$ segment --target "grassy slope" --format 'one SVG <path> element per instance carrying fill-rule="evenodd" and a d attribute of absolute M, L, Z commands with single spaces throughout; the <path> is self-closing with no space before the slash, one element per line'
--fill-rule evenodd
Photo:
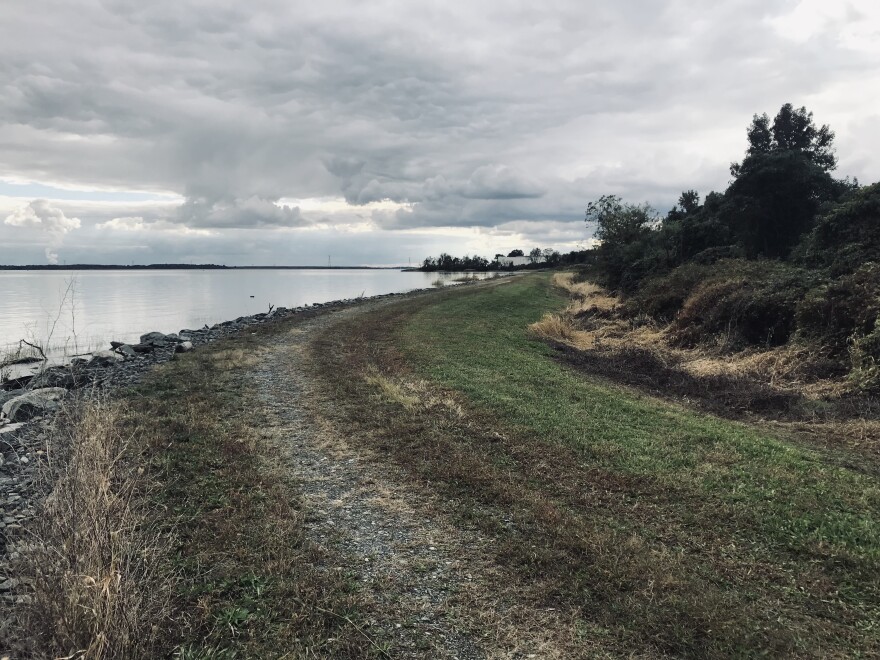
<path fill-rule="evenodd" d="M 608 527 L 626 530 L 681 556 L 686 573 L 699 574 L 723 591 L 736 590 L 748 606 L 780 609 L 763 613 L 768 622 L 778 613 L 780 626 L 794 628 L 791 648 L 807 649 L 821 638 L 831 647 L 851 645 L 877 650 L 877 633 L 870 621 L 878 614 L 877 566 L 880 555 L 880 493 L 876 479 L 830 462 L 816 453 L 748 427 L 661 403 L 605 383 L 590 381 L 554 362 L 549 346 L 529 339 L 525 326 L 564 302 L 543 277 L 530 277 L 514 284 L 447 297 L 439 304 L 421 307 L 398 331 L 398 342 L 417 371 L 444 386 L 465 394 L 473 405 L 494 412 L 506 427 L 539 443 L 560 443 L 575 450 L 581 466 L 647 481 L 652 510 L 650 522 L 620 513 L 606 520 Z M 758 566 L 770 572 L 755 582 L 749 575 Z"/>
<path fill-rule="evenodd" d="M 880 504 L 878 482 L 853 471 L 822 463 L 818 454 L 786 443 L 747 426 L 673 407 L 603 383 L 586 381 L 576 372 L 559 367 L 552 359 L 552 348 L 528 338 L 525 328 L 545 311 L 561 303 L 559 295 L 549 289 L 544 279 L 533 279 L 481 295 L 450 298 L 441 305 L 426 307 L 412 319 L 402 334 L 408 354 L 432 379 L 466 394 L 473 402 L 491 408 L 513 424 L 548 439 L 576 446 L 591 463 L 607 468 L 661 480 L 670 487 L 692 489 L 700 498 L 710 498 L 756 520 L 767 540 L 801 552 L 806 547 L 826 545 L 854 559 L 880 561 L 880 529 L 876 517 Z"/>

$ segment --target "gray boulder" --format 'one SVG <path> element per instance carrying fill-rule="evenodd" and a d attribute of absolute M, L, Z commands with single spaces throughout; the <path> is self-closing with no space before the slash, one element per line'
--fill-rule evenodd
<path fill-rule="evenodd" d="M 185 353 L 189 352 L 193 350 L 193 343 L 189 341 L 185 341 L 176 345 L 175 349 L 175 353 Z"/>
<path fill-rule="evenodd" d="M 107 350 L 99 351 L 93 353 L 92 365 L 103 367 L 111 366 L 124 360 L 123 356 L 113 351 Z"/>
<path fill-rule="evenodd" d="M 33 418 L 56 410 L 60 407 L 62 399 L 66 396 L 67 392 L 64 388 L 44 388 L 31 391 L 14 398 L 3 404 L 2 409 L 3 414 L 12 422 L 23 422 Z"/>
<path fill-rule="evenodd" d="M 22 395 L 24 391 L 19 389 L 15 390 L 6 391 L 0 390 L 0 410 L 2 410 L 2 406 L 8 401 Z"/>
<path fill-rule="evenodd" d="M 158 332 L 151 332 L 140 336 L 140 345 L 151 345 L 157 347 L 163 347 L 174 341 L 173 339 L 169 339 L 165 334 Z"/>
<path fill-rule="evenodd" d="M 127 344 L 123 344 L 114 348 L 115 352 L 121 355 L 125 358 L 134 358 L 137 354 L 133 347 Z"/>
<path fill-rule="evenodd" d="M 67 367 L 60 366 L 56 367 L 50 367 L 35 376 L 29 384 L 32 389 L 53 388 L 59 388 L 72 389 L 85 382 L 85 378 L 81 377 L 77 378 L 75 374 Z"/>

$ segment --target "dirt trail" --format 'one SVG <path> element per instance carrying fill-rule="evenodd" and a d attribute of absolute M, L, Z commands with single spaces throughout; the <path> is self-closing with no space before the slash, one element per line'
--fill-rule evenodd
<path fill-rule="evenodd" d="M 339 318 L 363 313 L 366 306 L 317 316 L 271 338 L 263 364 L 253 374 L 254 385 L 266 407 L 265 426 L 278 438 L 310 512 L 307 532 L 314 542 L 334 549 L 348 564 L 325 569 L 343 571 L 373 594 L 379 614 L 365 633 L 376 630 L 376 638 L 393 636 L 386 658 L 545 658 L 562 657 L 553 640 L 564 625 L 552 611 L 532 611 L 499 592 L 498 585 L 505 583 L 503 571 L 484 558 L 482 551 L 491 540 L 451 525 L 442 515 L 444 503 L 409 486 L 397 469 L 321 418 L 321 406 L 333 404 L 318 397 L 310 372 L 307 349 L 310 338 L 330 330 Z"/>

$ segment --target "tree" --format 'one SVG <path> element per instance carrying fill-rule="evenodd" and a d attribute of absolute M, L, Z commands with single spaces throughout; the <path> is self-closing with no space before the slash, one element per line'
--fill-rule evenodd
<path fill-rule="evenodd" d="M 732 163 L 731 174 L 736 178 L 747 172 L 755 166 L 760 165 L 761 157 L 769 154 L 792 151 L 800 154 L 825 172 L 829 172 L 835 169 L 837 162 L 833 149 L 834 132 L 826 125 L 817 128 L 813 120 L 813 113 L 807 111 L 805 107 L 796 109 L 789 103 L 782 106 L 771 127 L 767 113 L 753 116 L 752 123 L 747 130 L 748 146 L 745 158 L 742 163 Z"/>
<path fill-rule="evenodd" d="M 510 252 L 507 256 L 510 257 L 520 257 L 524 256 L 524 254 L 523 250 L 519 249 L 515 249 Z"/>
<path fill-rule="evenodd" d="M 561 260 L 561 254 L 557 251 L 550 248 L 545 248 L 542 252 L 544 262 L 551 266 L 555 266 L 559 264 Z"/>
<path fill-rule="evenodd" d="M 730 235 L 729 228 L 718 219 L 718 210 L 724 197 L 717 192 L 710 192 L 706 197 L 705 202 L 701 205 L 699 194 L 693 190 L 687 190 L 682 193 L 676 206 L 672 208 L 664 219 L 658 235 L 658 241 L 664 250 L 667 268 L 673 268 L 699 255 L 699 259 L 713 261 L 716 257 L 725 256 L 729 253 Z"/>
<path fill-rule="evenodd" d="M 821 205 L 825 202 L 836 200 L 843 192 L 842 185 L 829 175 L 836 165 L 833 149 L 834 134 L 826 124 L 818 128 L 813 121 L 813 115 L 803 107 L 796 109 L 790 104 L 784 104 L 771 124 L 768 115 L 755 115 L 747 131 L 748 147 L 742 163 L 732 163 L 730 172 L 734 179 L 726 192 L 722 215 L 747 256 L 786 257 L 802 235 L 810 229 Z"/>
<path fill-rule="evenodd" d="M 609 286 L 630 290 L 646 275 L 656 269 L 659 262 L 664 262 L 660 248 L 652 238 L 653 229 L 657 226 L 657 216 L 648 204 L 637 205 L 625 203 L 616 195 L 606 195 L 588 204 L 585 217 L 588 227 L 595 225 L 595 237 L 601 241 L 598 250 L 598 262 L 605 274 Z"/>
<path fill-rule="evenodd" d="M 700 207 L 700 197 L 697 191 L 693 190 L 688 190 L 681 193 L 678 203 L 683 213 L 687 215 L 695 213 Z"/>
<path fill-rule="evenodd" d="M 841 202 L 821 214 L 813 230 L 804 237 L 795 254 L 799 261 L 810 267 L 826 267 L 834 276 L 854 272 L 866 262 L 880 263 L 880 182 L 860 189 L 854 182 L 850 191 L 846 194 Z"/>
<path fill-rule="evenodd" d="M 595 237 L 601 241 L 603 245 L 617 246 L 632 242 L 647 232 L 656 221 L 653 210 L 648 204 L 636 205 L 621 202 L 621 198 L 615 195 L 605 195 L 588 204 L 585 221 L 588 225 L 596 223 Z"/>
<path fill-rule="evenodd" d="M 539 262 L 542 258 L 542 250 L 536 247 L 530 251 L 529 256 L 530 263 L 534 264 Z"/>

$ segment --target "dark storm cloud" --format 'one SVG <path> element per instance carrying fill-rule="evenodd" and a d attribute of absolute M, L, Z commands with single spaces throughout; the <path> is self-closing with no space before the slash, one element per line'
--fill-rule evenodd
<path fill-rule="evenodd" d="M 309 224 L 299 209 L 277 203 L 283 198 L 342 197 L 355 206 L 391 199 L 407 208 L 370 214 L 384 228 L 495 226 L 512 222 L 566 221 L 580 224 L 586 200 L 608 191 L 670 205 L 682 188 L 724 188 L 728 163 L 742 155 L 745 127 L 754 112 L 772 111 L 785 101 L 820 103 L 829 87 L 861 78 L 877 90 L 875 54 L 852 49 L 840 39 L 841 29 L 866 20 L 853 11 L 802 39 L 782 35 L 774 21 L 799 6 L 791 0 L 742 0 L 731 2 L 552 2 L 337 3 L 92 0 L 34 0 L 0 5 L 0 175 L 37 181 L 177 193 L 187 200 L 179 208 L 147 220 L 205 229 L 302 227 Z M 856 168 L 842 172 L 872 178 L 872 145 L 844 135 L 848 126 L 833 126 L 852 153 L 841 161 Z M 93 225 L 109 219 L 82 217 Z"/>

